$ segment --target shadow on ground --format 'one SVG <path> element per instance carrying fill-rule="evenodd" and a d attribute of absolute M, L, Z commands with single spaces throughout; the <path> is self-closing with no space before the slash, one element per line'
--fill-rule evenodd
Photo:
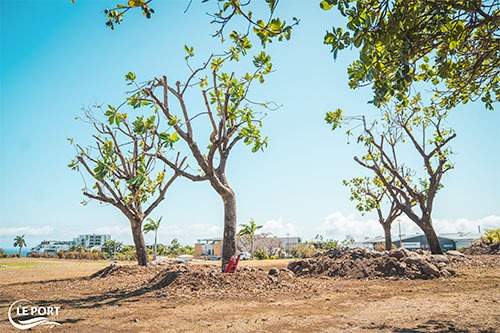
<path fill-rule="evenodd" d="M 390 330 L 394 333 L 447 333 L 451 332 L 458 333 L 467 333 L 471 332 L 467 329 L 461 329 L 455 326 L 454 322 L 446 321 L 442 321 L 430 320 L 422 324 L 418 324 L 414 327 L 408 328 L 397 328 L 386 324 L 368 327 L 364 328 L 376 331 L 385 331 Z M 497 333 L 496 329 L 492 328 L 480 330 L 479 329 L 478 333 Z"/>

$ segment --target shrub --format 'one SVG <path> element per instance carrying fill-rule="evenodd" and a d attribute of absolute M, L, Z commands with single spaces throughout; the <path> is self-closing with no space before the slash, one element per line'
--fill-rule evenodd
<path fill-rule="evenodd" d="M 5 253 L 4 249 L 0 248 L 0 258 L 6 258 L 7 256 L 6 251 Z"/>
<path fill-rule="evenodd" d="M 485 233 L 482 237 L 481 239 L 486 242 L 491 243 L 493 243 L 500 242 L 500 228 L 496 228 L 498 229 L 485 229 Z"/>
<path fill-rule="evenodd" d="M 374 244 L 374 250 L 381 252 L 386 250 L 385 246 L 385 242 L 382 242 Z M 395 249 L 397 247 L 393 244 L 392 243 L 391 249 Z"/>
<path fill-rule="evenodd" d="M 264 249 L 260 248 L 259 248 L 254 251 L 254 257 L 258 260 L 262 260 L 269 259 L 269 257 L 267 253 Z"/>
<path fill-rule="evenodd" d="M 290 249 L 290 253 L 291 253 L 293 257 L 300 258 L 305 258 L 312 257 L 317 251 L 317 250 L 313 244 L 307 243 L 301 243 Z"/>

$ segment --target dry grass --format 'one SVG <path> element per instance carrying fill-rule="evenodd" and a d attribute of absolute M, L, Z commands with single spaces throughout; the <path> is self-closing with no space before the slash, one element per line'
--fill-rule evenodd
<path fill-rule="evenodd" d="M 0 332 L 16 332 L 6 319 L 7 309 L 14 300 L 25 298 L 39 305 L 62 306 L 60 316 L 53 319 L 63 324 L 51 330 L 63 332 L 348 332 L 496 332 L 499 326 L 500 267 L 462 268 L 458 278 L 427 280 L 376 280 L 372 281 L 315 279 L 296 278 L 295 289 L 273 290 L 261 294 L 262 288 L 244 292 L 212 293 L 177 291 L 174 283 L 161 289 L 140 289 L 154 273 L 146 269 L 137 270 L 131 267 L 125 271 L 137 273 L 117 277 L 89 279 L 81 278 L 105 266 L 110 262 L 28 259 L 18 259 L 0 260 Z M 256 275 L 259 284 L 263 281 L 260 273 L 265 274 L 269 267 L 283 267 L 288 261 L 251 262 L 242 262 L 242 267 L 263 268 L 264 272 L 250 269 L 230 278 L 233 283 L 241 282 L 248 289 Z M 197 263 L 190 266 L 190 272 L 198 272 L 212 269 Z M 37 327 L 32 331 L 45 331 L 50 327 Z M 186 274 L 184 281 L 191 282 Z"/>

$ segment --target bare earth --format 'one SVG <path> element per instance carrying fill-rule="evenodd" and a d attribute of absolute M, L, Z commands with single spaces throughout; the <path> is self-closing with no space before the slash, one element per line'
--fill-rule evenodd
<path fill-rule="evenodd" d="M 428 280 L 339 280 L 328 278 L 309 278 L 295 277 L 282 269 L 277 276 L 268 276 L 269 267 L 285 268 L 288 262 L 283 260 L 244 262 L 238 274 L 221 274 L 217 265 L 195 263 L 170 267 L 163 266 L 139 267 L 130 264 L 113 268 L 104 276 L 89 277 L 94 273 L 107 266 L 109 262 L 32 259 L 0 259 L 0 332 L 16 332 L 7 319 L 8 307 L 17 299 L 28 299 L 38 306 L 61 306 L 60 314 L 49 319 L 59 322 L 60 326 L 37 326 L 30 331 L 85 332 L 496 332 L 500 327 L 500 256 L 477 256 L 485 265 L 456 267 L 459 277 Z"/>

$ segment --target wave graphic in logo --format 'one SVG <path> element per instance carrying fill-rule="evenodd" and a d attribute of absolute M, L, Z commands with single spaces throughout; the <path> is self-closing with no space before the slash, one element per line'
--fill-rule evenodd
<path fill-rule="evenodd" d="M 37 317 L 25 320 L 18 320 L 17 324 L 12 317 L 11 312 L 12 312 L 12 308 L 18 303 L 24 302 L 25 303 L 33 304 L 32 302 L 28 300 L 22 299 L 23 300 L 18 300 L 11 304 L 9 308 L 8 315 L 9 322 L 16 328 L 21 330 L 25 330 L 41 325 L 60 325 L 60 323 L 49 321 L 48 318 L 44 317 Z"/>

